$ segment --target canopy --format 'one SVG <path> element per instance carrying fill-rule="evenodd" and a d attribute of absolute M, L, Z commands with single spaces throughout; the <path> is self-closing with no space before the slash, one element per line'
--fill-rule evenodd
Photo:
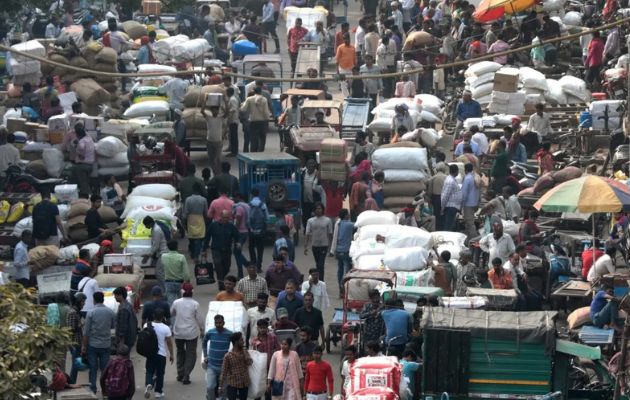
<path fill-rule="evenodd" d="M 481 2 L 473 14 L 474 19 L 477 21 L 487 23 L 501 18 L 506 14 L 515 14 L 518 12 L 523 11 L 533 6 L 536 0 L 482 0 Z"/>
<path fill-rule="evenodd" d="M 565 182 L 553 188 L 543 195 L 533 206 L 537 209 L 552 212 L 577 212 L 584 213 L 611 212 L 630 211 L 630 188 L 619 181 L 594 175 L 588 175 Z"/>

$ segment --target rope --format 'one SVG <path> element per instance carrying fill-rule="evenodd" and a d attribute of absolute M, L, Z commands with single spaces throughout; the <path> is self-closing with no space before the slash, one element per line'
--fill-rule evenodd
<path fill-rule="evenodd" d="M 598 31 L 612 28 L 630 22 L 630 16 L 611 23 L 565 36 L 558 37 L 543 41 L 538 45 L 531 44 L 497 53 L 488 54 L 471 59 L 424 67 L 402 72 L 361 75 L 361 79 L 371 79 L 396 78 L 405 75 L 411 75 L 429 70 L 450 68 L 464 66 L 474 62 L 492 59 L 528 50 L 548 44 L 568 40 L 573 40 L 585 35 Z M 56 62 L 42 57 L 22 52 L 4 45 L 0 45 L 0 50 L 9 52 L 68 70 L 99 76 L 114 78 L 137 78 L 167 76 L 185 76 L 203 74 L 206 70 L 184 71 L 179 71 L 168 73 L 161 72 L 143 73 L 125 73 L 97 71 Z M 277 83 L 332 82 L 343 80 L 344 76 L 336 74 L 328 77 L 308 78 L 290 78 L 260 77 L 230 72 L 218 71 L 218 74 L 231 77 L 254 81 L 273 82 Z"/>

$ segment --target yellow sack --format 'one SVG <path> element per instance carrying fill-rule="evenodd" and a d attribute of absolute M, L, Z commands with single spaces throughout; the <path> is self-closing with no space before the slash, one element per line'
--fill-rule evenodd
<path fill-rule="evenodd" d="M 22 202 L 18 202 L 11 206 L 8 217 L 6 221 L 8 223 L 14 223 L 21 219 L 24 213 L 25 208 L 25 204 Z"/>
<path fill-rule="evenodd" d="M 0 223 L 5 223 L 9 214 L 10 209 L 11 207 L 7 200 L 2 200 L 0 203 Z"/>

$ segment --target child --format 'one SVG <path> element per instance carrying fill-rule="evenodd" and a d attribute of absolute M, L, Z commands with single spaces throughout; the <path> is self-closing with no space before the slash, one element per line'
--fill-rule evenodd
<path fill-rule="evenodd" d="M 135 392 L 135 377 L 133 364 L 129 357 L 129 347 L 121 343 L 117 349 L 117 355 L 110 360 L 102 374 L 100 382 L 103 393 L 110 400 L 131 400 Z"/>
<path fill-rule="evenodd" d="M 406 400 L 411 400 L 415 392 L 415 383 L 416 373 L 422 365 L 417 361 L 417 357 L 416 353 L 411 350 L 405 350 L 402 355 L 401 364 L 403 369 L 402 370 L 403 377 L 408 380 L 407 392 L 401 394 L 401 399 Z"/>
<path fill-rule="evenodd" d="M 316 267 L 309 269 L 309 277 L 308 281 L 302 283 L 302 293 L 311 292 L 314 298 L 313 307 L 322 310 L 326 310 L 330 305 L 329 297 L 327 291 L 326 283 L 320 280 L 319 279 L 319 273 Z"/>
<path fill-rule="evenodd" d="M 273 257 L 277 256 L 282 248 L 286 247 L 288 251 L 289 255 L 289 261 L 294 262 L 295 258 L 295 246 L 293 240 L 291 239 L 289 226 L 285 224 L 280 225 L 280 235 L 274 244 Z"/>

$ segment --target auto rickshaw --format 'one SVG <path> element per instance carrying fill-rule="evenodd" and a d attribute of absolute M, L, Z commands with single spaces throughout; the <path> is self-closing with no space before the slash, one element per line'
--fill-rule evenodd
<path fill-rule="evenodd" d="M 301 210 L 301 202 L 302 198 L 300 176 L 300 160 L 290 154 L 279 152 L 257 152 L 253 153 L 239 153 L 237 157 L 239 168 L 239 178 L 241 194 L 250 194 L 255 187 L 259 190 L 261 199 L 265 202 L 269 211 L 267 222 L 268 233 L 273 233 L 276 221 L 273 210 L 280 208 L 293 217 L 296 232 L 300 232 Z"/>

